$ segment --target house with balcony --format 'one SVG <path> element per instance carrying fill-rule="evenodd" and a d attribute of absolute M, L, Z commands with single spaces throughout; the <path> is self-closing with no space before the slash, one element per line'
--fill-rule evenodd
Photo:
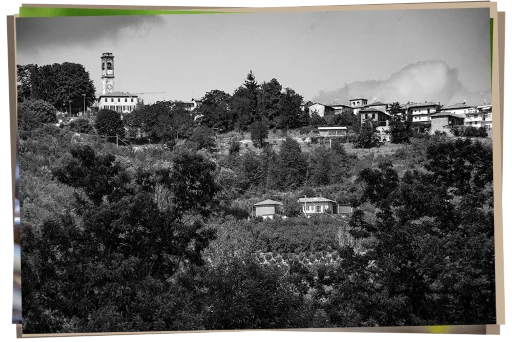
<path fill-rule="evenodd" d="M 360 109 L 359 112 L 361 119 L 361 124 L 362 124 L 367 120 L 372 120 L 376 122 L 378 127 L 379 126 L 389 126 L 390 115 L 382 110 L 377 108 L 368 107 L 366 108 Z"/>
<path fill-rule="evenodd" d="M 353 114 L 356 115 L 359 113 L 359 110 L 366 107 L 368 103 L 368 100 L 364 98 L 354 98 L 356 99 L 351 99 L 349 100 L 350 106 L 351 107 L 353 108 Z"/>
<path fill-rule="evenodd" d="M 470 113 L 466 114 L 465 121 L 465 125 L 467 126 L 480 127 L 484 127 L 488 129 L 492 128 L 492 104 L 485 104 L 476 106 L 476 110 L 474 113 Z"/>
<path fill-rule="evenodd" d="M 463 102 L 441 107 L 440 112 L 456 114 L 460 114 L 465 115 L 470 113 L 474 113 L 476 112 L 476 108 L 477 107 L 466 104 L 466 101 Z"/>
<path fill-rule="evenodd" d="M 440 103 L 432 102 L 425 101 L 424 103 L 408 103 L 403 106 L 407 115 L 411 118 L 411 122 L 416 123 L 416 122 L 421 123 L 426 123 L 430 121 L 430 116 L 439 112 L 441 107 Z"/>

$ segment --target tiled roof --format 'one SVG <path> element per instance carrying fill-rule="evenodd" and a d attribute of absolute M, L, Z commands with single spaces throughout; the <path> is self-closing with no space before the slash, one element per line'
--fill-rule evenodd
<path fill-rule="evenodd" d="M 352 108 L 352 107 L 347 105 L 341 104 L 330 104 L 327 106 L 332 107 L 339 107 Z"/>
<path fill-rule="evenodd" d="M 414 103 L 404 104 L 403 107 L 404 108 L 423 107 L 436 106 L 439 106 L 439 103 L 433 102 L 426 102 L 422 103 Z"/>
<path fill-rule="evenodd" d="M 268 199 L 254 204 L 254 206 L 258 206 L 271 205 L 283 205 L 283 203 L 276 201 Z"/>
<path fill-rule="evenodd" d="M 457 114 L 446 112 L 440 112 L 442 113 L 433 114 L 429 117 L 437 117 L 450 116 L 460 118 L 465 118 L 465 114 Z"/>
<path fill-rule="evenodd" d="M 298 198 L 300 199 L 296 202 L 305 203 L 324 202 L 336 202 L 333 200 L 328 199 L 321 197 L 313 197 L 309 198 Z"/>
<path fill-rule="evenodd" d="M 366 108 L 361 109 L 360 108 L 359 113 L 366 113 L 364 112 L 373 113 L 378 112 L 382 113 L 386 115 L 390 115 L 386 113 L 379 109 L 375 108 L 368 107 Z"/>
<path fill-rule="evenodd" d="M 138 97 L 138 95 L 133 94 L 126 92 L 116 91 L 115 92 L 104 94 L 102 94 L 98 97 Z"/>
<path fill-rule="evenodd" d="M 367 105 L 368 106 L 384 106 L 388 104 L 378 101 L 376 101 L 372 103 Z"/>
<path fill-rule="evenodd" d="M 310 107 L 316 104 L 320 105 L 325 107 L 332 108 L 331 106 L 327 105 L 317 102 L 313 103 L 312 103 Z"/>
<path fill-rule="evenodd" d="M 464 103 L 458 103 L 451 105 L 442 107 L 441 110 L 458 109 L 470 108 L 474 106 L 472 106 Z"/>

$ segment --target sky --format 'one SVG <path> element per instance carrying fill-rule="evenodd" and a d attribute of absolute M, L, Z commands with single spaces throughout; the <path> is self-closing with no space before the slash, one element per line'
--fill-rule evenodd
<path fill-rule="evenodd" d="M 193 97 L 201 97 L 210 90 L 217 89 L 231 93 L 242 84 L 248 72 L 252 69 L 258 82 L 268 81 L 275 77 L 284 87 L 292 88 L 307 100 L 347 103 L 350 97 L 364 97 L 381 101 L 421 101 L 459 102 L 465 100 L 478 103 L 490 100 L 489 9 L 445 9 L 439 10 L 338 11 L 324 12 L 172 15 L 160 16 L 75 17 L 49 18 L 17 18 L 17 63 L 41 65 L 66 62 L 80 63 L 89 71 L 98 94 L 101 90 L 100 57 L 104 51 L 115 54 L 115 90 L 136 93 L 161 93 L 141 95 L 147 103 L 159 100 L 189 100 Z"/>

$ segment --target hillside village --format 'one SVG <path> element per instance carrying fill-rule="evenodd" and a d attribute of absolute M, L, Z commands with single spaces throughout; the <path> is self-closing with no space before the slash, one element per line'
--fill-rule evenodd
<path fill-rule="evenodd" d="M 387 103 L 358 97 L 345 104 L 312 103 L 274 79 L 258 83 L 252 71 L 232 95 L 216 88 L 197 100 L 144 103 L 142 95 L 115 90 L 113 54 L 101 55 L 102 93 L 98 95 L 83 65 L 72 63 L 18 66 L 18 118 L 23 279 L 30 279 L 23 286 L 24 332 L 65 332 L 277 328 L 494 323 L 492 108 L 491 104 Z M 66 95 L 70 76 L 77 88 Z"/>
<path fill-rule="evenodd" d="M 249 151 L 260 154 L 265 143 L 277 154 L 286 138 L 296 140 L 303 152 L 312 154 L 319 145 L 332 149 L 334 143 L 342 146 L 345 152 L 362 157 L 372 154 L 387 156 L 391 155 L 414 135 L 433 135 L 481 137 L 490 137 L 492 133 L 492 107 L 491 103 L 475 105 L 460 103 L 444 105 L 438 102 L 408 103 L 372 101 L 364 97 L 351 99 L 346 104 L 336 103 L 325 104 L 306 100 L 287 87 L 282 93 L 282 87 L 276 79 L 258 85 L 251 70 L 244 83 L 232 96 L 216 89 L 201 98 L 194 98 L 189 101 L 162 101 L 152 104 L 144 104 L 143 95 L 115 90 L 114 54 L 107 52 L 101 55 L 102 93 L 89 101 L 89 109 L 86 105 L 86 94 L 82 94 L 84 100 L 82 110 L 72 111 L 71 102 L 65 112 L 57 111 L 57 127 L 66 127 L 70 132 L 83 120 L 82 125 L 94 127 L 98 112 L 111 112 L 120 115 L 121 130 L 103 136 L 135 151 L 187 144 L 193 130 L 202 131 L 200 139 L 213 140 L 204 146 L 213 153 L 229 156 L 233 148 L 243 154 Z M 348 199 L 302 196 L 296 200 L 305 216 L 327 213 L 345 218 L 353 211 Z M 273 218 L 277 217 L 286 218 L 279 196 L 257 202 L 256 198 L 251 208 L 246 208 L 249 217 Z M 404 138 L 393 138 L 392 125 L 400 125 L 407 131 Z M 361 144 L 355 143 L 362 134 L 364 124 L 371 125 L 368 140 Z M 79 130 L 71 140 L 79 141 L 93 132 Z M 163 123 L 158 115 L 166 111 L 173 112 L 171 121 Z M 246 103 L 234 100 L 237 93 L 241 93 L 241 99 L 247 99 Z"/>

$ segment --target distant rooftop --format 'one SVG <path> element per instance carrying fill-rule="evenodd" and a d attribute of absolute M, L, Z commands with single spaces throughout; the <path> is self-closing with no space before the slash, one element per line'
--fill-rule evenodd
<path fill-rule="evenodd" d="M 359 110 L 360 114 L 361 113 L 369 112 L 367 113 L 373 113 L 378 112 L 388 115 L 387 113 L 383 112 L 383 111 L 376 108 L 366 107 Z"/>
<path fill-rule="evenodd" d="M 434 102 L 425 101 L 424 103 L 407 103 L 403 105 L 403 108 L 423 107 L 435 106 L 439 106 L 441 104 Z"/>
<path fill-rule="evenodd" d="M 368 106 L 381 106 L 386 105 L 388 104 L 378 101 L 376 101 L 372 103 L 367 105 Z"/>
<path fill-rule="evenodd" d="M 117 91 L 114 92 L 105 94 L 102 94 L 98 97 L 138 97 L 138 95 L 127 92 Z"/>
<path fill-rule="evenodd" d="M 464 102 L 462 103 L 458 103 L 451 105 L 442 107 L 441 110 L 454 109 L 459 109 L 470 108 L 474 106 L 469 105 Z"/>
<path fill-rule="evenodd" d="M 273 205 L 283 205 L 283 203 L 276 201 L 268 199 L 254 204 L 254 206 L 258 206 Z"/>
<path fill-rule="evenodd" d="M 457 114 L 446 112 L 442 112 L 440 113 L 434 114 L 429 117 L 433 118 L 431 117 L 437 117 L 450 116 L 458 118 L 465 118 L 465 115 L 463 114 Z"/>
<path fill-rule="evenodd" d="M 309 198 L 299 198 L 298 202 L 301 203 L 306 203 L 323 202 L 334 202 L 336 201 L 332 200 L 322 197 L 313 197 Z"/>
<path fill-rule="evenodd" d="M 338 126 L 340 127 L 318 127 L 318 130 L 346 130 L 347 128 L 348 127 L 344 127 Z"/>

